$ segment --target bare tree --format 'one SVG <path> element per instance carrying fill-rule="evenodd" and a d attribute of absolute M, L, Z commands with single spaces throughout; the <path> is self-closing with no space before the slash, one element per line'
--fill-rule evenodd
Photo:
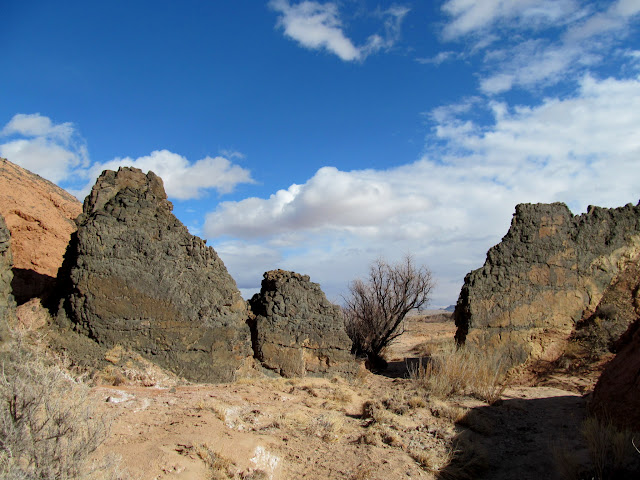
<path fill-rule="evenodd" d="M 352 352 L 359 356 L 367 356 L 374 366 L 387 364 L 382 357 L 382 352 L 390 343 L 404 332 L 404 319 L 410 311 L 416 309 L 420 310 L 428 304 L 434 284 L 430 270 L 423 266 L 417 268 L 409 255 L 396 264 L 390 264 L 380 258 L 370 266 L 369 275 L 366 281 L 358 279 L 352 282 L 349 287 L 349 295 L 344 300 L 345 325 L 348 333 L 353 342 Z"/>

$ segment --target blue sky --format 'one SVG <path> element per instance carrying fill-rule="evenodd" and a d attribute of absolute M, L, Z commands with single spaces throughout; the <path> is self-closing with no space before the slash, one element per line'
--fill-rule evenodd
<path fill-rule="evenodd" d="M 456 301 L 465 273 L 482 265 L 487 250 L 507 232 L 516 203 L 563 201 L 578 215 L 591 204 L 612 207 L 640 201 L 640 0 L 591 1 L 565 0 L 460 0 L 388 2 L 364 0 L 314 1 L 275 0 L 62 2 L 7 0 L 0 5 L 3 27 L 0 31 L 0 155 L 51 180 L 83 199 L 101 170 L 129 164 L 161 175 L 178 218 L 217 250 L 246 297 L 259 288 L 263 272 L 277 267 L 308 274 L 337 302 L 350 280 L 365 274 L 369 263 L 381 256 L 393 261 L 408 253 L 432 269 L 438 284 L 431 305 L 443 307 Z"/>

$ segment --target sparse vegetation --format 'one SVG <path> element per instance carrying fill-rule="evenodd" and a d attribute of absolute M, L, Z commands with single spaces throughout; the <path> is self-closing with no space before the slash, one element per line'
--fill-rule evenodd
<path fill-rule="evenodd" d="M 583 424 L 582 433 L 588 448 L 595 480 L 601 480 L 619 478 L 634 458 L 635 453 L 632 435 L 628 430 L 620 429 L 608 420 L 590 416 Z"/>
<path fill-rule="evenodd" d="M 58 365 L 47 363 L 39 356 L 17 347 L 4 362 L 0 380 L 0 477 L 12 479 L 24 479 L 59 480 L 81 478 L 118 478 L 116 467 L 112 461 L 98 463 L 90 461 L 90 456 L 105 439 L 108 433 L 110 422 L 106 416 L 97 414 L 95 407 L 88 395 L 89 388 Z"/>
<path fill-rule="evenodd" d="M 418 268 L 409 255 L 397 264 L 390 264 L 380 258 L 371 265 L 367 281 L 356 279 L 349 287 L 349 294 L 345 301 L 344 313 L 347 332 L 353 343 L 353 353 L 362 357 L 367 357 L 373 367 L 385 364 L 382 353 L 394 340 L 403 333 L 403 322 L 407 314 L 414 309 L 419 310 L 428 304 L 434 284 L 430 270 L 423 266 Z"/>
<path fill-rule="evenodd" d="M 409 368 L 410 377 L 419 388 L 424 390 L 434 397 L 447 398 L 456 394 L 468 394 L 491 403 L 499 399 L 505 387 L 506 366 L 505 355 L 498 350 L 483 352 L 467 346 L 458 347 L 450 343 L 448 346 L 433 354 L 426 364 L 419 363 Z"/>

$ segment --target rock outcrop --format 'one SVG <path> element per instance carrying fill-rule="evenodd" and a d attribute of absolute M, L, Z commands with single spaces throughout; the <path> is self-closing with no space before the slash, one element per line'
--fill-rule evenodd
<path fill-rule="evenodd" d="M 594 390 L 591 404 L 591 408 L 594 413 L 601 415 L 607 421 L 614 421 L 620 428 L 635 431 L 640 431 L 640 320 L 637 320 L 624 335 L 619 346 L 620 352 L 608 363 L 598 381 Z"/>
<path fill-rule="evenodd" d="M 309 375 L 314 376 L 326 376 L 338 373 L 347 375 L 355 373 L 359 367 L 351 354 L 352 343 L 346 333 L 340 308 L 327 300 L 319 285 L 310 281 L 309 276 L 281 270 L 265 272 L 260 292 L 251 299 L 250 304 L 255 317 L 252 321 L 252 335 L 254 350 L 256 357 L 264 367 L 288 377 Z"/>
<path fill-rule="evenodd" d="M 501 346 L 509 351 L 513 363 L 519 363 L 529 358 L 554 360 L 561 352 L 565 342 L 579 320 L 595 311 L 605 291 L 618 275 L 631 265 L 637 264 L 640 253 L 640 204 L 613 209 L 590 207 L 585 215 L 573 216 L 565 204 L 518 204 L 509 232 L 499 244 L 490 249 L 483 267 L 467 274 L 454 314 L 457 330 L 456 337 L 457 341 L 489 346 Z"/>
<path fill-rule="evenodd" d="M 10 234 L 8 229 L 2 216 L 0 214 L 0 350 L 7 342 L 9 337 L 8 326 L 15 314 L 15 304 L 12 292 L 11 282 L 13 278 L 12 267 L 12 254 L 10 244 Z"/>
<path fill-rule="evenodd" d="M 187 229 L 172 213 L 172 205 L 167 199 L 161 179 L 152 172 L 145 174 L 136 168 L 120 168 L 118 172 L 104 171 L 84 203 L 82 215 L 77 220 L 78 230 L 72 237 L 61 273 L 61 282 L 66 282 L 67 291 L 65 309 L 75 328 L 105 347 L 120 346 L 127 350 L 138 352 L 152 361 L 192 381 L 211 382 L 230 382 L 238 372 L 253 363 L 251 348 L 247 306 L 233 280 L 215 251 L 200 238 L 190 235 Z"/>
<path fill-rule="evenodd" d="M 630 327 L 640 316 L 640 261 L 631 264 L 615 278 L 605 291 L 594 313 L 588 311 L 584 318 L 579 322 L 574 333 L 571 337 L 573 356 L 590 358 L 596 360 L 610 353 L 618 353 L 623 346 L 621 340 Z"/>
<path fill-rule="evenodd" d="M 76 229 L 75 219 L 82 211 L 82 204 L 72 195 L 48 181 L 4 159 L 0 159 L 0 214 L 4 217 L 10 232 L 14 266 L 13 292 L 19 304 L 31 298 L 44 296 L 51 290 L 71 235 Z"/>

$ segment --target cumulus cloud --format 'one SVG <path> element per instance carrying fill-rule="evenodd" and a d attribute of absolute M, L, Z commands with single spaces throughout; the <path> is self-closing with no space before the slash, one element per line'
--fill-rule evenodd
<path fill-rule="evenodd" d="M 152 171 L 162 178 L 168 195 L 181 200 L 199 198 L 206 192 L 213 189 L 223 194 L 231 192 L 239 183 L 252 183 L 250 171 L 232 163 L 227 158 L 220 156 L 203 158 L 192 163 L 183 156 L 167 150 L 154 151 L 149 155 L 134 159 L 129 157 L 117 158 L 107 162 L 93 165 L 89 171 L 90 183 L 83 190 L 84 194 L 88 193 L 96 177 L 105 169 L 116 170 L 122 166 L 130 166 L 146 171 Z M 231 152 L 231 157 L 238 157 L 238 152 Z"/>
<path fill-rule="evenodd" d="M 393 176 L 385 179 L 376 171 L 343 172 L 333 167 L 323 167 L 304 185 L 293 184 L 286 190 L 280 190 L 267 199 L 251 198 L 236 202 L 222 202 L 216 210 L 207 216 L 204 228 L 208 235 L 217 236 L 224 234 L 249 238 L 261 236 L 330 228 L 339 230 L 368 229 L 373 232 L 383 223 L 387 223 L 395 217 L 417 211 L 428 206 L 415 190 L 406 188 L 406 182 L 395 182 Z"/>
<path fill-rule="evenodd" d="M 601 62 L 602 58 L 612 55 L 620 41 L 630 33 L 632 24 L 637 21 L 640 10 L 637 0 L 618 0 L 605 8 L 601 5 L 584 6 L 572 0 L 541 1 L 537 0 L 489 0 L 482 2 L 463 0 L 449 0 L 441 7 L 451 20 L 443 27 L 443 37 L 448 40 L 475 39 L 477 43 L 473 53 L 483 52 L 486 73 L 480 77 L 480 90 L 486 94 L 496 95 L 518 87 L 529 89 L 554 85 L 571 75 L 583 75 L 591 67 Z"/>
<path fill-rule="evenodd" d="M 0 155 L 21 166 L 65 187 L 79 198 L 84 198 L 89 192 L 96 179 L 104 169 L 116 170 L 121 166 L 130 166 L 138 168 L 146 172 L 152 170 L 163 178 L 167 193 L 170 197 L 178 199 L 188 199 L 199 198 L 209 191 L 214 190 L 221 194 L 230 193 L 239 183 L 252 183 L 251 172 L 228 159 L 242 159 L 243 155 L 236 151 L 226 151 L 224 156 L 208 157 L 192 162 L 183 156 L 166 150 L 153 151 L 150 155 L 134 159 L 129 157 L 118 158 L 102 163 L 90 161 L 85 143 L 71 122 L 56 124 L 48 117 L 38 114 L 17 114 L 0 130 L 0 138 L 4 137 L 8 140 L 0 145 Z"/>
<path fill-rule="evenodd" d="M 331 167 L 322 168 L 307 182 L 278 191 L 270 197 L 223 203 L 207 217 L 203 231 L 211 238 L 220 237 L 224 250 L 261 249 L 254 261 L 254 269 L 286 268 L 310 274 L 335 301 L 355 271 L 364 272 L 368 262 L 381 255 L 393 260 L 408 252 L 433 269 L 439 281 L 433 304 L 445 305 L 456 300 L 465 273 L 481 266 L 486 250 L 506 234 L 516 203 L 564 201 L 576 213 L 584 212 L 589 204 L 615 207 L 640 200 L 640 137 L 636 134 L 640 120 L 640 79 L 600 79 L 584 76 L 575 94 L 567 98 L 549 98 L 536 107 L 521 106 L 472 98 L 458 105 L 433 112 L 435 143 L 419 161 L 387 170 L 361 170 L 345 172 Z M 487 108 L 494 121 L 488 127 L 469 120 L 470 110 Z M 224 259 L 233 275 L 241 275 L 247 264 L 232 256 Z M 250 291 L 249 278 L 244 278 L 243 288 Z"/>
<path fill-rule="evenodd" d="M 55 124 L 48 117 L 37 114 L 16 114 L 4 127 L 0 132 L 0 138 L 5 138 L 7 142 L 0 144 L 0 156 L 5 158 L 50 180 L 57 183 L 69 177 L 74 171 L 88 166 L 88 158 L 87 149 L 84 141 L 77 133 L 72 123 Z"/>
<path fill-rule="evenodd" d="M 337 5 L 330 2 L 322 4 L 314 1 L 304 1 L 293 5 L 287 0 L 272 0 L 269 4 L 271 8 L 281 14 L 278 20 L 278 26 L 282 28 L 286 36 L 296 41 L 306 48 L 314 50 L 326 50 L 336 55 L 344 61 L 353 61 L 362 60 L 368 56 L 381 50 L 391 48 L 399 38 L 402 20 L 410 10 L 404 7 L 394 6 L 386 10 L 377 12 L 377 15 L 384 18 L 384 35 L 376 34 L 370 35 L 364 44 L 357 46 L 345 33 Z"/>

